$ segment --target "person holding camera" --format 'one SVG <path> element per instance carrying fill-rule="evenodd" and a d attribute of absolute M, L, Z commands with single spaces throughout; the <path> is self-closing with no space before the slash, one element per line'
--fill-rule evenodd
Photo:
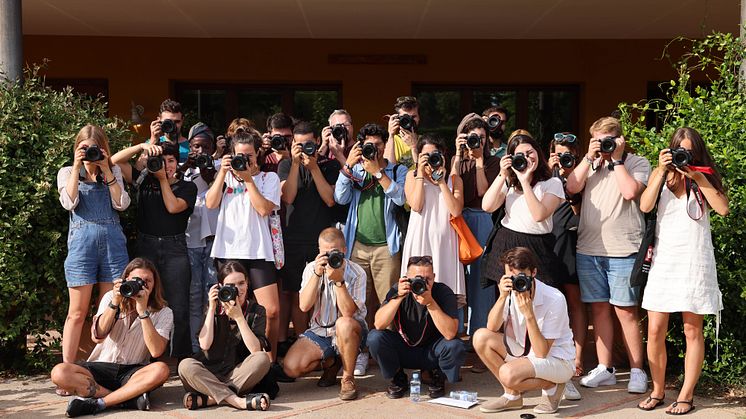
<path fill-rule="evenodd" d="M 268 342 L 265 336 L 266 317 L 264 308 L 250 298 L 248 273 L 240 262 L 231 261 L 222 265 L 218 277 L 220 282 L 209 289 L 209 301 L 202 328 L 199 333 L 200 349 L 193 357 L 182 360 L 178 366 L 178 373 L 186 392 L 183 399 L 184 407 L 191 410 L 218 405 L 228 405 L 237 409 L 267 411 L 270 405 L 270 399 L 275 397 L 280 388 L 269 374 L 271 361 L 266 351 Z"/>
<path fill-rule="evenodd" d="M 354 137 L 354 128 L 351 115 L 344 109 L 338 109 L 333 111 L 328 120 L 329 126 L 322 128 L 322 143 L 319 150 L 319 154 L 325 156 L 330 159 L 335 159 L 339 162 L 345 162 L 350 151 L 355 144 Z"/>
<path fill-rule="evenodd" d="M 113 284 L 113 288 L 102 297 L 97 313 L 94 317 L 91 332 L 92 339 L 96 344 L 87 361 L 79 364 L 68 362 L 57 364 L 51 372 L 51 381 L 60 388 L 77 396 L 69 401 L 66 412 L 67 418 L 99 413 L 108 408 L 118 406 L 150 411 L 149 393 L 162 385 L 169 378 L 169 367 L 163 362 L 149 362 L 165 353 L 173 324 L 173 314 L 162 297 L 160 276 L 154 264 L 146 259 L 136 258 L 127 264 L 122 274 L 124 280 L 117 278 Z"/>
<path fill-rule="evenodd" d="M 270 116 L 266 121 L 267 132 L 262 135 L 262 141 L 260 151 L 260 170 L 263 172 L 273 172 L 277 173 L 280 161 L 290 158 L 290 149 L 293 139 L 293 132 L 294 120 L 289 116 L 283 113 L 277 113 Z"/>
<path fill-rule="evenodd" d="M 337 374 L 341 367 L 343 371 L 339 396 L 341 400 L 353 400 L 357 398 L 357 392 L 354 376 L 356 358 L 364 346 L 367 333 L 365 295 L 366 297 L 366 274 L 362 267 L 345 257 L 346 248 L 345 239 L 341 231 L 333 227 L 328 227 L 320 233 L 318 240 L 319 252 L 314 261 L 306 265 L 303 271 L 300 295 L 300 308 L 305 312 L 312 312 L 308 328 L 290 348 L 284 360 L 284 371 L 289 376 L 295 378 L 305 375 L 321 367 L 324 371 L 318 382 L 319 387 L 335 386 Z"/>
<path fill-rule="evenodd" d="M 64 263 L 65 275 L 69 293 L 69 306 L 62 336 L 62 362 L 72 363 L 76 360 L 83 324 L 88 314 L 93 287 L 97 284 L 101 296 L 112 288 L 112 281 L 120 275 L 128 261 L 126 241 L 117 213 L 124 210 L 130 205 L 130 198 L 124 187 L 121 170 L 118 166 L 112 164 L 109 159 L 110 152 L 108 139 L 102 128 L 94 125 L 85 125 L 75 137 L 73 164 L 60 169 L 57 176 L 57 183 L 61 205 L 70 213 L 68 237 L 68 253 Z M 66 395 L 60 389 L 57 394 Z"/>
<path fill-rule="evenodd" d="M 666 341 L 670 313 L 682 312 L 686 342 L 684 381 L 675 402 L 666 409 L 666 413 L 679 415 L 688 413 L 694 409 L 693 392 L 701 372 L 704 356 L 703 318 L 705 314 L 717 314 L 719 327 L 719 313 L 723 309 L 722 296 L 718 286 L 716 264 L 710 228 L 709 209 L 724 217 L 729 214 L 729 202 L 722 183 L 722 179 L 700 134 L 692 128 L 679 128 L 673 133 L 668 148 L 660 151 L 658 167 L 653 171 L 647 188 L 640 198 L 640 210 L 650 212 L 657 205 L 657 227 L 650 269 L 642 303 L 648 314 L 648 336 L 647 351 L 653 385 L 650 396 L 637 406 L 644 410 L 651 410 L 664 403 L 667 354 Z"/>
<path fill-rule="evenodd" d="M 170 343 L 170 356 L 178 358 L 186 357 L 192 353 L 191 348 L 189 310 L 189 295 L 191 279 L 191 272 L 186 242 L 185 232 L 196 201 L 197 188 L 193 183 L 178 178 L 178 162 L 179 150 L 173 143 L 165 142 L 158 145 L 141 144 L 124 149 L 113 156 L 111 161 L 121 166 L 125 178 L 132 183 L 137 191 L 137 207 L 136 222 L 138 231 L 135 254 L 153 261 L 163 279 L 164 296 L 173 312 L 174 320 L 173 336 Z M 140 171 L 127 163 L 131 157 L 138 153 L 147 156 L 146 169 Z"/>
<path fill-rule="evenodd" d="M 228 261 L 238 261 L 243 265 L 251 280 L 251 288 L 258 303 L 266 309 L 267 327 L 266 334 L 268 338 L 270 359 L 274 362 L 279 324 L 279 298 L 273 244 L 269 224 L 269 217 L 280 205 L 280 180 L 276 173 L 260 171 L 257 159 L 261 142 L 261 138 L 256 131 L 246 131 L 237 133 L 231 138 L 232 154 L 224 156 L 215 180 L 206 195 L 206 208 L 219 208 L 216 234 L 211 255 L 215 260 L 218 270 Z"/>
<path fill-rule="evenodd" d="M 414 151 L 417 141 L 417 127 L 420 123 L 419 104 L 416 97 L 410 96 L 404 96 L 397 98 L 394 107 L 395 114 L 386 116 L 388 119 L 388 139 L 385 150 L 384 156 L 388 161 L 403 165 L 409 169 L 413 169 L 417 160 L 417 156 Z"/>
<path fill-rule="evenodd" d="M 510 113 L 505 107 L 499 105 L 485 109 L 482 114 L 482 117 L 488 125 L 489 140 L 489 154 L 494 157 L 501 158 L 505 155 L 507 149 L 507 145 L 504 140 L 504 132 Z"/>
<path fill-rule="evenodd" d="M 233 135 L 240 131 L 256 130 L 254 123 L 250 120 L 245 118 L 235 118 L 230 123 L 224 135 L 220 135 L 216 137 L 216 149 L 213 157 L 217 160 L 221 160 L 223 156 L 231 153 L 231 148 L 229 142 Z"/>
<path fill-rule="evenodd" d="M 145 141 L 149 144 L 156 145 L 167 141 L 172 143 L 177 146 L 179 154 L 178 163 L 184 163 L 188 157 L 189 151 L 189 140 L 182 135 L 184 118 L 181 104 L 171 99 L 166 99 L 161 103 L 157 119 L 151 122 L 150 127 L 150 138 Z M 136 163 L 136 168 L 141 171 L 145 166 L 147 156 L 142 156 Z"/>
<path fill-rule="evenodd" d="M 500 161 L 501 172 L 488 189 L 482 200 L 482 209 L 487 212 L 492 212 L 504 205 L 505 214 L 501 221 L 495 226 L 496 230 L 483 255 L 482 286 L 485 288 L 500 280 L 504 274 L 504 266 L 500 261 L 500 256 L 507 250 L 517 247 L 527 247 L 535 253 L 540 261 L 538 270 L 540 278 L 545 284 L 558 288 L 566 281 L 567 270 L 554 252 L 554 237 L 551 233 L 553 228 L 553 214 L 565 196 L 562 182 L 554 177 L 540 146 L 527 132 L 510 136 L 507 153 Z"/>
<path fill-rule="evenodd" d="M 335 201 L 341 205 L 349 205 L 344 231 L 346 242 L 346 257 L 364 268 L 368 279 L 366 301 L 368 316 L 367 320 L 369 327 L 373 322 L 373 316 L 380 301 L 383 301 L 388 291 L 398 278 L 401 264 L 401 234 L 395 218 L 396 208 L 405 205 L 405 185 L 407 170 L 405 166 L 388 161 L 383 157 L 387 136 L 383 128 L 376 124 L 366 124 L 360 131 L 357 137 L 358 144 L 352 149 L 335 185 Z"/>
<path fill-rule="evenodd" d="M 405 187 L 407 201 L 412 211 L 402 253 L 402 259 L 407 261 L 410 255 L 428 254 L 433 256 L 433 270 L 439 273 L 438 281 L 447 285 L 456 295 L 459 307 L 465 306 L 466 300 L 466 286 L 464 280 L 464 268 L 459 259 L 459 250 L 458 237 L 449 220 L 460 215 L 463 208 L 463 182 L 455 171 L 449 176 L 446 169 L 445 144 L 441 139 L 428 135 L 422 135 L 418 140 L 415 148 L 418 158 L 415 170 L 408 172 Z M 407 267 L 403 266 L 400 275 L 406 275 Z"/>
<path fill-rule="evenodd" d="M 582 204 L 579 223 L 576 262 L 582 301 L 591 305 L 597 354 L 599 365 L 579 381 L 581 385 L 593 388 L 603 385 L 612 385 L 616 383 L 615 370 L 612 364 L 612 352 L 614 336 L 613 310 L 621 325 L 631 368 L 628 392 L 633 393 L 645 393 L 647 389 L 647 374 L 642 370 L 644 355 L 638 307 L 639 287 L 630 286 L 630 276 L 641 241 L 644 229 L 644 219 L 637 202 L 643 191 L 647 182 L 650 167 L 646 159 L 627 151 L 619 120 L 612 117 L 604 117 L 594 122 L 589 130 L 591 137 L 586 155 L 568 177 L 566 188 L 569 194 L 582 193 Z"/>
<path fill-rule="evenodd" d="M 573 376 L 575 352 L 565 298 L 559 290 L 545 284 L 536 277 L 539 266 L 536 256 L 529 248 L 517 247 L 504 252 L 500 258 L 505 273 L 498 283 L 499 297 L 489 313 L 487 327 L 476 331 L 473 341 L 475 349 L 482 360 L 504 388 L 504 394 L 496 400 L 482 405 L 480 411 L 490 413 L 523 408 L 522 392 L 542 389 L 542 402 L 534 408 L 534 413 L 545 414 L 557 412 L 564 390 L 565 383 Z"/>
<path fill-rule="evenodd" d="M 407 263 L 407 273 L 389 291 L 382 305 L 375 315 L 375 329 L 370 332 L 367 342 L 372 356 L 377 362 L 385 379 L 392 380 L 386 392 L 388 397 L 394 399 L 403 397 L 410 387 L 404 368 L 420 369 L 430 371 L 432 378 L 428 391 L 429 398 L 437 398 L 445 395 L 445 379 L 454 384 L 459 378 L 459 370 L 465 359 L 465 348 L 463 343 L 456 338 L 458 329 L 458 312 L 456 296 L 447 285 L 435 282 L 436 275 L 433 269 L 433 260 L 431 256 L 411 256 Z"/>

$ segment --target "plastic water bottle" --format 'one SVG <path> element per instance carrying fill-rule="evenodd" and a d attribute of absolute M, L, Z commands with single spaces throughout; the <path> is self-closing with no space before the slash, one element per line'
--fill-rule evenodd
<path fill-rule="evenodd" d="M 415 402 L 420 402 L 420 390 L 421 386 L 420 377 L 420 372 L 413 372 L 412 378 L 410 384 L 410 399 Z"/>
<path fill-rule="evenodd" d="M 459 391 L 450 391 L 450 398 L 463 401 L 472 402 L 478 402 L 477 392 Z"/>

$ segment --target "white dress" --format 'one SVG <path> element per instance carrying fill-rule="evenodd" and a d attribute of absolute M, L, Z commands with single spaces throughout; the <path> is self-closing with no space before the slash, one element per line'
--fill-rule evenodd
<path fill-rule="evenodd" d="M 421 212 L 411 211 L 406 238 L 403 248 L 401 272 L 402 276 L 406 275 L 407 267 L 407 262 L 410 256 L 432 256 L 435 276 L 435 281 L 448 285 L 455 294 L 466 296 L 466 291 L 463 266 L 459 260 L 458 253 L 458 237 L 450 222 L 450 214 L 440 187 L 425 180 L 424 185 L 425 201 Z"/>
<path fill-rule="evenodd" d="M 642 307 L 647 310 L 670 313 L 679 312 L 691 312 L 697 314 L 718 314 L 722 307 L 722 296 L 718 286 L 716 267 L 707 206 L 700 220 L 694 220 L 687 214 L 687 204 L 691 214 L 696 217 L 700 211 L 693 192 L 687 201 L 686 193 L 678 199 L 667 187 L 663 187 L 658 206 L 656 240 L 651 267 L 644 293 Z"/>

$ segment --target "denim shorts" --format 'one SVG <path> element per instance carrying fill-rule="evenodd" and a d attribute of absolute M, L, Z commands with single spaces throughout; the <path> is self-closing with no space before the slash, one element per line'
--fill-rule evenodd
<path fill-rule="evenodd" d="M 340 355 L 339 348 L 333 345 L 333 337 L 320 336 L 310 330 L 306 330 L 300 336 L 308 339 L 317 345 L 322 350 L 322 361 L 323 361 L 336 355 Z M 366 326 L 362 325 L 361 335 L 360 350 L 361 351 L 365 349 L 368 331 Z"/>
<path fill-rule="evenodd" d="M 68 254 L 64 263 L 65 276 L 68 288 L 95 284 L 98 282 L 109 283 L 122 275 L 125 268 L 129 261 L 126 244 L 126 239 L 117 219 L 113 221 L 107 220 L 99 223 L 88 222 L 78 223 L 71 223 L 68 235 Z"/>
<path fill-rule="evenodd" d="M 630 276 L 635 260 L 636 255 L 625 257 L 615 257 L 591 256 L 578 253 L 576 259 L 577 271 L 581 294 L 581 299 L 584 303 L 607 302 L 613 305 L 623 307 L 630 307 L 638 305 L 639 287 L 631 287 L 630 282 Z"/>

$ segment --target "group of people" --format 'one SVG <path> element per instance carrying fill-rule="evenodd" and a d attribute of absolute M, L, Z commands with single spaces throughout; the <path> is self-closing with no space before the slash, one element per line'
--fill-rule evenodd
<path fill-rule="evenodd" d="M 631 369 L 628 392 L 648 393 L 639 306 L 648 311 L 648 357 L 654 388 L 637 407 L 649 411 L 665 403 L 666 337 L 669 313 L 682 312 L 687 343 L 684 385 L 667 412 L 682 415 L 694 409 L 693 393 L 704 357 L 703 316 L 722 310 L 709 224 L 709 209 L 726 216 L 729 202 L 705 142 L 693 128 L 678 128 L 651 175 L 649 161 L 629 150 L 618 118 L 602 117 L 591 125 L 588 149 L 583 155 L 577 135 L 567 132 L 555 134 L 546 153 L 529 131 L 503 132 L 510 112 L 499 106 L 465 116 L 455 132 L 454 153 L 441 138 L 421 132 L 418 99 L 404 96 L 396 101 L 387 127 L 368 123 L 355 133 L 350 113 L 335 109 L 323 130 L 281 113 L 270 116 L 263 134 L 247 118 L 234 119 L 221 137 L 199 122 L 182 137 L 183 113 L 179 102 L 164 100 L 148 140 L 112 154 L 104 130 L 88 124 L 75 137 L 73 163 L 58 172 L 59 200 L 70 216 L 65 273 L 71 299 L 62 337 L 63 361 L 51 371 L 59 395 L 73 395 L 66 412 L 70 418 L 119 406 L 149 410 L 149 393 L 169 379 L 169 368 L 159 357 L 176 357 L 187 409 L 227 404 L 238 409 L 266 410 L 279 391 L 278 381 L 288 382 L 322 368 L 318 386 L 335 386 L 341 369 L 340 400 L 357 399 L 356 376 L 365 375 L 371 356 L 390 383 L 386 396 L 400 399 L 410 390 L 406 369 L 419 369 L 431 398 L 445 396 L 445 382 L 457 383 L 469 349 L 479 356 L 471 372 L 490 371 L 505 389 L 501 396 L 480 406 L 483 413 L 523 408 L 523 392 L 541 389 L 542 401 L 533 411 L 554 414 L 562 399 L 582 398 L 571 378 L 581 376 L 580 385 L 592 388 L 616 383 L 613 361 L 614 316 L 619 320 Z M 657 210 L 656 242 L 646 286 L 633 285 L 632 271 L 645 231 L 645 213 Z M 464 264 L 458 256 L 461 243 L 451 221 L 461 217 L 485 253 L 478 259 Z M 100 302 L 91 327 L 91 339 L 97 344 L 84 363 L 76 359 L 95 284 Z M 583 376 L 583 348 L 588 327 L 586 303 L 590 305 L 599 365 Z M 131 206 L 130 193 L 136 204 L 137 235 L 130 255 L 118 214 Z"/>

